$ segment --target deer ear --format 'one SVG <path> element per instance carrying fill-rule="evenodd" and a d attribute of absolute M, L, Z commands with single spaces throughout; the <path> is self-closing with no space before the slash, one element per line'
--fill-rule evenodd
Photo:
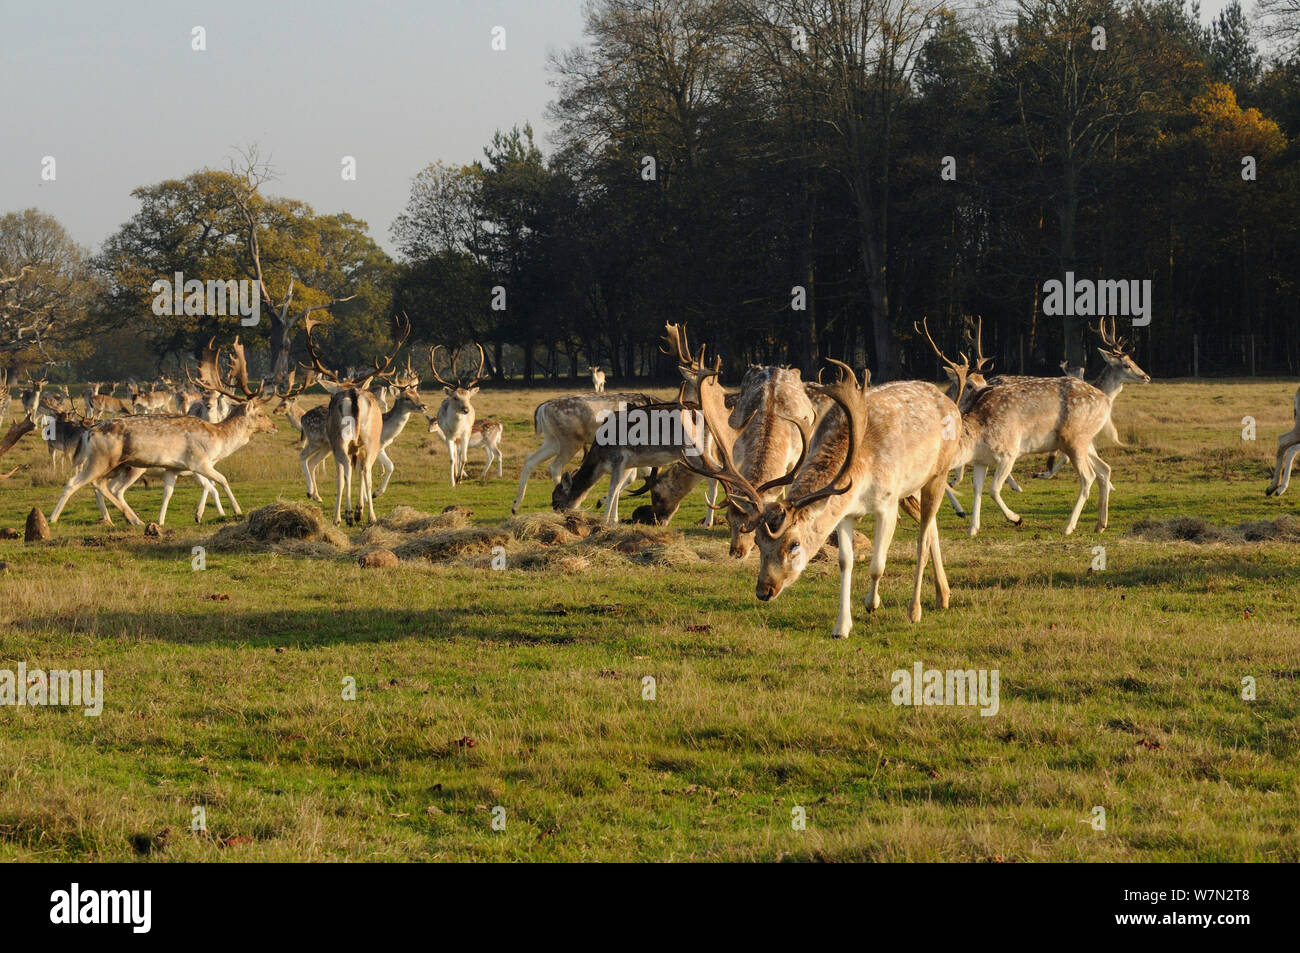
<path fill-rule="evenodd" d="M 1121 364 L 1121 360 L 1109 351 L 1101 347 L 1097 348 L 1099 353 L 1107 363 L 1113 366 Z"/>
<path fill-rule="evenodd" d="M 444 387 L 443 389 L 445 394 L 449 396 L 454 393 L 454 388 L 450 387 Z"/>
<path fill-rule="evenodd" d="M 470 389 L 467 393 L 467 397 L 472 399 L 479 391 L 479 387 L 475 387 Z"/>
<path fill-rule="evenodd" d="M 958 376 L 953 368 L 945 366 L 944 371 L 951 382 L 956 383 L 958 382 Z"/>

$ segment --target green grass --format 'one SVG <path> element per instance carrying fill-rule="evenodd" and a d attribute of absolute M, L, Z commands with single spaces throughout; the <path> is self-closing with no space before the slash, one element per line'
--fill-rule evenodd
<path fill-rule="evenodd" d="M 927 581 L 922 622 L 906 622 L 915 534 L 901 521 L 876 615 L 864 612 L 865 566 L 857 566 L 853 637 L 831 641 L 839 570 L 823 561 L 772 604 L 755 601 L 756 556 L 741 565 L 725 558 L 724 529 L 701 529 L 702 494 L 680 512 L 673 528 L 706 560 L 565 573 L 423 565 L 364 571 L 350 558 L 208 553 L 206 572 L 192 571 L 190 548 L 216 530 L 215 511 L 194 527 L 195 485 L 179 485 L 164 538 L 99 525 L 90 493 L 77 495 L 46 545 L 0 540 L 0 666 L 103 668 L 106 702 L 98 719 L 60 708 L 0 708 L 0 860 L 120 860 L 134 858 L 131 835 L 172 829 L 162 860 L 1175 860 L 1300 860 L 1300 547 L 1293 543 L 1163 544 L 1125 535 L 1138 519 L 1196 515 L 1222 527 L 1297 513 L 1300 488 L 1277 501 L 1263 497 L 1277 434 L 1288 429 L 1293 382 L 1166 382 L 1124 391 L 1115 418 L 1128 447 L 1103 449 L 1116 481 L 1109 532 L 1094 536 L 1096 491 L 1073 538 L 1060 535 L 1077 486 L 1069 467 L 1052 482 L 1029 479 L 1041 457 L 1016 468 L 1026 492 L 1007 496 L 1025 523 L 1011 528 L 987 500 L 982 535 L 971 541 L 946 506 L 940 520 L 953 606 L 938 612 Z M 484 391 L 477 404 L 506 423 L 506 478 L 448 486 L 446 457 L 414 420 L 397 444 L 397 475 L 378 509 L 468 504 L 480 526 L 506 518 L 522 460 L 533 447 L 531 407 L 548 393 Z M 890 673 L 918 661 L 935 668 L 998 668 L 1002 710 L 986 719 L 973 708 L 899 708 L 890 703 Z M 222 464 L 245 510 L 304 494 L 287 424 Z M 19 527 L 32 505 L 50 512 L 62 483 L 31 436 L 9 456 L 28 467 L 0 486 L 0 526 Z M 158 483 L 130 494 L 143 518 L 156 518 Z M 544 473 L 530 484 L 526 509 L 548 507 L 550 484 Z M 191 808 L 202 805 L 209 831 L 190 833 Z M 1260 439 L 1242 442 L 1242 416 L 1256 417 Z M 1240 699 L 1242 677 L 1257 678 L 1257 701 Z M 1107 570 L 1092 573 L 1093 546 L 1106 546 Z M 1107 810 L 1105 832 L 1087 823 L 1094 805 Z M 642 701 L 642 677 L 656 679 L 657 700 Z M 341 699 L 344 676 L 356 678 L 356 701 Z M 793 807 L 807 810 L 807 830 L 792 830 Z M 494 806 L 506 808 L 506 830 L 491 829 Z M 320 480 L 332 503 L 333 473 Z"/>

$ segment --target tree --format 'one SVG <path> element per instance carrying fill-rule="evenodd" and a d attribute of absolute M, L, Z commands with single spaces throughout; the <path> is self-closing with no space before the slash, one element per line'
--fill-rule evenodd
<path fill-rule="evenodd" d="M 10 371 L 23 364 L 49 364 L 69 355 L 74 344 L 71 334 L 76 329 L 97 289 L 88 265 L 86 251 L 76 244 L 56 219 L 37 210 L 29 209 L 0 216 L 0 365 Z"/>

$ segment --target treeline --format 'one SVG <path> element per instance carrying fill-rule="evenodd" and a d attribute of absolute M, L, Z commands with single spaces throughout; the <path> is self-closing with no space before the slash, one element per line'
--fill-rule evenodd
<path fill-rule="evenodd" d="M 924 318 L 945 350 L 956 353 L 965 316 L 983 317 L 984 349 L 1002 372 L 1056 373 L 1060 362 L 1088 363 L 1087 317 L 1046 314 L 1043 284 L 1060 278 L 1152 282 L 1150 324 L 1117 323 L 1151 374 L 1297 374 L 1300 361 L 1300 8 L 1293 0 L 1264 0 L 1265 52 L 1239 5 L 1228 6 L 1208 30 L 1185 0 L 1007 0 L 969 16 L 910 0 L 595 0 L 588 8 L 585 42 L 553 58 L 552 148 L 545 154 L 528 126 L 498 133 L 470 166 L 430 165 L 414 179 L 408 206 L 390 227 L 401 260 L 393 261 L 351 215 L 320 216 L 305 203 L 265 194 L 272 173 L 252 150 L 230 166 L 136 189 L 140 210 L 92 257 L 71 243 L 57 222 L 30 210 L 0 219 L 0 363 L 11 368 L 64 360 L 78 377 L 143 377 L 192 355 L 209 339 L 244 335 L 259 369 L 284 371 L 302 347 L 300 325 L 309 315 L 331 325 L 322 345 L 336 365 L 361 364 L 388 349 L 391 315 L 406 312 L 418 343 L 483 342 L 496 375 L 540 381 L 579 377 L 597 363 L 617 379 L 673 373 L 655 345 L 666 321 L 683 322 L 735 371 L 745 362 L 785 362 L 811 369 L 827 354 L 870 366 L 875 380 L 936 375 L 936 359 L 912 326 Z M 262 279 L 264 323 L 253 329 L 208 313 L 153 319 L 151 282 L 177 272 L 198 280 Z"/>
<path fill-rule="evenodd" d="M 697 337 L 715 342 L 729 361 L 785 361 L 811 368 L 821 355 L 848 355 L 883 378 L 934 373 L 934 357 L 911 328 L 923 316 L 953 351 L 963 315 L 983 315 L 986 350 L 1003 370 L 1049 371 L 1090 354 L 1085 319 L 1044 316 L 1043 283 L 1067 272 L 1095 279 L 1152 280 L 1150 326 L 1132 331 L 1140 362 L 1158 376 L 1200 373 L 1294 373 L 1300 361 L 1300 149 L 1300 57 L 1262 58 L 1240 6 L 1229 6 L 1208 30 L 1182 0 L 1025 0 L 976 20 L 898 0 L 601 0 L 589 10 L 586 44 L 555 58 L 557 149 L 546 160 L 526 128 L 496 137 L 482 161 L 464 169 L 433 165 L 419 177 L 393 234 L 405 259 L 394 296 L 402 308 L 428 316 L 429 332 L 522 345 L 525 377 L 571 376 L 598 362 L 620 377 L 665 370 L 652 345 L 666 320 L 687 322 Z M 485 308 L 495 286 L 505 291 L 504 311 Z"/>

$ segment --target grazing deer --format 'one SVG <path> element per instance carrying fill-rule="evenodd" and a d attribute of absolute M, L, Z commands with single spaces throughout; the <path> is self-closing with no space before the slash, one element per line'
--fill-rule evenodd
<path fill-rule="evenodd" d="M 598 366 L 591 368 L 591 374 L 594 390 L 596 394 L 603 394 L 605 390 L 606 373 Z"/>
<path fill-rule="evenodd" d="M 130 415 L 134 413 L 133 400 L 115 397 L 111 392 L 116 388 L 111 384 L 91 384 L 85 395 L 87 406 L 87 412 L 86 416 L 93 420 L 100 420 L 112 414 L 125 415 Z"/>
<path fill-rule="evenodd" d="M 938 605 L 948 607 L 949 589 L 942 563 L 936 517 L 957 443 L 953 436 L 958 407 L 934 385 L 915 381 L 893 382 L 866 390 L 846 363 L 831 361 L 842 369 L 842 379 L 821 389 L 834 404 L 812 429 L 801 426 L 801 456 L 788 473 L 756 487 L 742 475 L 733 458 L 737 433 L 728 422 L 721 388 L 710 378 L 700 382 L 700 405 L 720 465 L 699 467 L 701 473 L 725 485 L 729 504 L 737 506 L 754 536 L 761 556 L 755 596 L 764 602 L 772 600 L 797 579 L 833 529 L 836 534 L 841 575 L 839 612 L 832 637 L 847 638 L 852 628 L 851 597 L 853 526 L 858 517 L 870 513 L 874 517 L 875 533 L 866 606 L 870 612 L 879 607 L 879 584 L 902 504 L 917 492 L 921 498 L 916 571 L 909 617 L 914 623 L 922 617 L 920 594 L 926 560 L 933 564 Z M 765 494 L 775 486 L 787 486 L 786 500 L 767 500 Z M 696 468 L 694 461 L 683 458 L 685 466 Z"/>
<path fill-rule="evenodd" d="M 677 462 L 666 468 L 655 467 L 645 477 L 641 487 L 626 491 L 626 495 L 634 497 L 649 494 L 649 503 L 637 507 L 630 518 L 633 523 L 667 526 L 685 498 L 704 479 L 700 474 Z"/>
<path fill-rule="evenodd" d="M 480 477 L 486 477 L 495 461 L 498 472 L 498 478 L 502 476 L 503 454 L 500 448 L 500 441 L 503 434 L 503 426 L 497 421 L 490 418 L 480 419 L 476 418 L 472 426 L 467 449 L 482 447 L 486 455 L 485 468 Z M 440 439 L 447 440 L 436 418 L 428 417 L 428 432 L 437 434 Z"/>
<path fill-rule="evenodd" d="M 984 482 L 989 467 L 995 468 L 990 494 L 1007 520 L 1018 526 L 1023 520 L 1004 503 L 1000 491 L 1017 459 L 1023 454 L 1060 450 L 1066 453 L 1080 475 L 1080 491 L 1064 533 L 1072 534 L 1094 481 L 1100 479 L 1098 533 L 1107 528 L 1111 470 L 1093 448 L 1093 440 L 1110 416 L 1110 400 L 1094 386 L 1072 377 L 1019 379 L 988 386 L 974 397 L 961 417 L 959 446 L 951 461 L 954 467 L 973 464 L 974 500 L 968 535 L 975 536 L 979 529 Z M 964 354 L 960 366 L 934 347 L 950 372 L 964 378 L 971 366 Z"/>
<path fill-rule="evenodd" d="M 640 468 L 666 466 L 676 461 L 684 453 L 698 453 L 703 441 L 703 434 L 692 410 L 684 408 L 676 402 L 621 407 L 604 416 L 591 447 L 587 451 L 577 471 L 572 474 L 565 472 L 553 489 L 552 502 L 553 510 L 562 511 L 579 507 L 602 473 L 609 473 L 609 492 L 604 502 L 605 522 L 612 525 L 618 523 L 618 505 L 622 489 Z"/>
<path fill-rule="evenodd" d="M 476 414 L 471 402 L 478 392 L 480 383 L 484 378 L 485 354 L 481 345 L 476 344 L 479 354 L 478 368 L 471 377 L 456 376 L 450 380 L 442 378 L 437 369 L 437 354 L 442 345 L 430 347 L 430 363 L 435 380 L 443 386 L 446 396 L 438 408 L 436 419 L 450 457 L 450 479 L 452 487 L 465 478 L 469 445 Z M 461 351 L 458 347 L 452 354 L 450 361 L 450 374 L 455 374 Z"/>
<path fill-rule="evenodd" d="M 200 378 L 206 387 L 221 390 L 238 403 L 228 418 L 216 424 L 190 417 L 177 415 L 124 416 L 90 427 L 77 452 L 78 470 L 68 481 L 50 517 L 50 524 L 56 523 L 69 498 L 80 488 L 90 483 L 135 526 L 142 522 L 111 484 L 111 478 L 117 470 L 158 468 L 178 473 L 189 472 L 224 489 L 236 516 L 242 514 L 226 476 L 215 469 L 215 463 L 244 446 L 255 432 L 275 433 L 275 425 L 262 406 L 270 397 L 260 382 L 255 389 L 249 386 L 243 346 L 236 340 L 232 347 L 232 378 L 243 394 L 237 397 L 221 379 L 218 350 L 210 343 L 200 363 Z M 170 497 L 170 485 L 164 489 L 164 509 Z"/>
<path fill-rule="evenodd" d="M 1103 346 L 1097 349 L 1107 364 L 1094 386 L 1106 394 L 1112 406 L 1126 383 L 1150 383 L 1150 376 L 1137 365 L 1127 350 L 1127 342 L 1117 334 L 1115 318 L 1111 318 L 1109 332 L 1106 327 L 1105 318 L 1100 318 L 1096 330 Z M 1048 458 L 1046 470 L 1034 475 L 1043 479 L 1052 479 L 1064 464 L 1064 458 L 1059 454 L 1053 453 Z M 1112 419 L 1108 418 L 1101 433 L 1117 446 L 1123 446 Z M 1070 367 L 1063 361 L 1061 365 L 1067 376 L 1082 379 L 1084 372 L 1083 367 Z"/>
<path fill-rule="evenodd" d="M 392 352 L 374 362 L 374 367 L 363 372 L 364 376 L 343 378 L 322 364 L 312 338 L 312 329 L 320 323 L 308 317 L 303 320 L 309 350 L 317 376 L 336 386 L 331 394 L 326 416 L 326 434 L 336 465 L 337 488 L 334 524 L 339 525 L 343 520 L 343 500 L 346 488 L 348 525 L 361 521 L 363 508 L 372 524 L 376 519 L 373 507 L 373 465 L 383 449 L 383 413 L 379 400 L 370 390 L 371 381 L 385 376 L 410 331 L 410 321 L 404 318 L 397 322 L 397 342 Z M 354 473 L 358 476 L 359 485 L 358 504 L 355 513 L 352 509 L 352 484 Z"/>
<path fill-rule="evenodd" d="M 1288 487 L 1295 458 L 1300 451 L 1300 388 L 1293 397 L 1293 426 L 1291 430 L 1279 436 L 1277 440 L 1277 453 L 1275 467 L 1270 481 L 1265 491 L 1266 496 L 1281 496 Z"/>

